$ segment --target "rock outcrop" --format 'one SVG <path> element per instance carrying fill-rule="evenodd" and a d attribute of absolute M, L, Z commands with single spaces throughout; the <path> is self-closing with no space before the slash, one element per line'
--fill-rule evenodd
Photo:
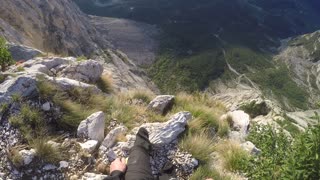
<path fill-rule="evenodd" d="M 42 1 L 32 0 L 33 1 L 26 0 L 18 1 L 4 0 L 0 2 L 0 19 L 5 26 L 2 26 L 5 30 L 0 32 L 0 35 L 6 37 L 7 40 L 14 43 L 18 43 L 37 48 L 46 52 L 51 52 L 57 54 L 62 54 L 79 55 L 84 54 L 89 55 L 94 52 L 109 45 L 109 42 L 102 38 L 100 38 L 101 34 L 99 34 L 93 26 L 91 26 L 87 15 L 83 14 L 75 4 L 70 0 L 60 0 L 54 1 L 46 0 Z"/>
<path fill-rule="evenodd" d="M 160 114 L 166 114 L 166 112 L 170 110 L 170 109 L 173 105 L 174 101 L 174 96 L 170 95 L 160 95 L 162 96 L 157 96 L 155 99 L 150 102 L 148 106 L 148 110 L 151 110 L 156 112 Z"/>
<path fill-rule="evenodd" d="M 97 112 L 91 115 L 86 119 L 82 121 L 78 127 L 77 134 L 77 136 L 83 138 L 88 139 L 95 140 L 99 142 L 102 142 L 104 138 L 105 119 L 105 115 L 104 113 L 100 111 L 101 112 Z"/>
<path fill-rule="evenodd" d="M 109 57 L 107 58 L 106 58 L 102 56 L 95 58 L 101 62 L 103 62 L 107 61 L 107 62 L 104 66 L 104 74 L 109 76 L 112 77 L 112 81 L 114 89 L 117 91 L 125 92 L 133 89 L 145 89 L 150 90 L 154 92 L 159 92 L 158 88 L 154 84 L 147 76 L 145 72 L 138 67 L 138 66 L 134 64 L 133 60 L 132 60 L 124 54 L 118 51 L 114 51 L 108 50 L 106 52 Z"/>
<path fill-rule="evenodd" d="M 19 153 L 21 156 L 23 161 L 23 165 L 29 165 L 31 163 L 35 156 L 36 152 L 34 149 L 30 149 L 32 150 L 23 150 L 19 151 Z"/>
<path fill-rule="evenodd" d="M 12 55 L 12 58 L 17 61 L 24 61 L 29 60 L 35 58 L 35 57 L 44 54 L 41 51 L 27 46 L 25 46 L 18 44 L 9 43 L 8 46 L 10 47 L 8 48 Z"/>
<path fill-rule="evenodd" d="M 88 60 L 80 63 L 69 65 L 66 67 L 59 73 L 61 77 L 65 77 L 83 82 L 89 83 L 93 83 L 97 81 L 100 77 L 103 71 L 103 67 L 99 62 L 92 60 Z"/>
<path fill-rule="evenodd" d="M 249 131 L 250 123 L 250 116 L 246 113 L 244 111 L 238 110 L 236 111 L 229 112 L 221 117 L 222 120 L 227 121 L 228 121 L 229 125 L 230 125 L 231 131 L 229 135 L 231 139 L 238 141 L 244 141 L 245 138 Z"/>
<path fill-rule="evenodd" d="M 32 97 L 37 92 L 36 89 L 36 77 L 32 75 L 24 75 L 16 77 L 7 80 L 1 84 L 0 85 L 0 104 L 4 102 L 7 102 L 11 100 L 11 96 L 15 94 L 21 95 L 23 97 Z"/>
<path fill-rule="evenodd" d="M 57 1 L 44 0 L 40 1 L 36 0 L 24 0 L 18 1 L 4 0 L 0 2 L 0 36 L 4 36 L 10 43 L 15 43 L 37 48 L 46 53 L 62 54 L 76 56 L 83 55 L 90 56 L 96 53 L 102 53 L 105 49 L 109 48 L 114 50 L 119 49 L 125 53 L 138 64 L 149 64 L 154 61 L 158 43 L 155 37 L 159 34 L 159 30 L 154 26 L 129 20 L 121 19 L 90 16 L 84 14 L 72 0 L 55 0 Z M 24 60 L 31 59 L 28 57 L 15 56 L 19 60 Z"/>
<path fill-rule="evenodd" d="M 69 58 L 36 58 L 21 64 L 22 67 L 24 67 L 24 71 L 20 72 L 16 72 L 16 67 L 12 67 L 8 73 L 17 73 L 17 76 L 9 76 L 4 82 L 0 84 L 0 103 L 7 102 L 11 101 L 11 95 L 17 94 L 23 97 L 28 97 L 30 98 L 37 95 L 37 80 L 40 74 L 46 81 L 49 81 L 58 86 L 63 90 L 67 90 L 75 87 L 90 88 L 93 92 L 100 93 L 102 91 L 95 86 L 84 82 L 93 82 L 100 78 L 103 68 L 101 64 L 90 59 L 88 62 L 76 62 L 75 58 L 67 57 Z M 82 68 L 77 68 L 73 71 L 66 70 L 63 74 L 71 78 L 61 77 L 59 75 L 66 67 L 80 67 Z M 88 72 L 87 73 L 86 69 L 93 70 Z"/>
<path fill-rule="evenodd" d="M 94 140 L 89 140 L 83 143 L 80 143 L 80 144 L 82 151 L 86 152 L 91 154 L 91 152 L 92 154 L 97 147 L 98 143 L 98 141 Z"/>
<path fill-rule="evenodd" d="M 151 143 L 157 146 L 159 146 L 171 143 L 174 140 L 185 130 L 187 124 L 192 118 L 192 117 L 191 113 L 187 112 L 179 112 L 171 117 L 168 122 L 162 123 L 151 123 L 143 124 L 140 128 L 143 127 L 147 129 L 149 133 L 150 131 L 149 138 Z M 136 127 L 135 131 L 138 131 L 139 128 L 137 128 Z"/>
<path fill-rule="evenodd" d="M 307 128 L 314 125 L 318 123 L 317 119 L 315 118 L 316 114 L 320 114 L 320 110 L 318 109 L 314 109 L 316 110 L 311 110 L 296 112 L 289 112 L 285 114 L 290 118 L 298 125 L 303 128 Z"/>
<path fill-rule="evenodd" d="M 122 134 L 125 134 L 127 130 L 127 128 L 123 126 L 119 126 L 110 131 L 104 139 L 102 143 L 102 147 L 103 146 L 106 148 L 111 148 L 114 144 L 116 140 L 117 137 Z"/>

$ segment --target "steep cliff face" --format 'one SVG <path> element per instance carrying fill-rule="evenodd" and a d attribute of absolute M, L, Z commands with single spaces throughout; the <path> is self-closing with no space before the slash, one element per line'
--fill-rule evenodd
<path fill-rule="evenodd" d="M 54 1 L 44 0 L 40 1 L 36 0 L 25 0 L 19 1 L 4 0 L 0 2 L 0 15 L 2 27 L 1 35 L 5 36 L 10 41 L 24 44 L 38 48 L 45 51 L 60 54 L 78 55 L 83 54 L 89 55 L 100 48 L 107 47 L 109 43 L 106 40 L 99 38 L 99 33 L 91 25 L 87 16 L 80 11 L 70 0 L 58 0 Z"/>
<path fill-rule="evenodd" d="M 77 56 L 82 55 L 91 56 L 96 53 L 101 53 L 108 48 L 121 50 L 136 62 L 148 63 L 153 61 L 157 47 L 157 43 L 154 38 L 158 31 L 154 26 L 122 19 L 100 18 L 87 15 L 81 12 L 77 5 L 70 0 L 18 0 L 2 0 L 0 3 L 0 36 L 4 36 L 10 42 L 27 45 L 41 50 L 44 52 L 48 52 L 56 54 Z"/>

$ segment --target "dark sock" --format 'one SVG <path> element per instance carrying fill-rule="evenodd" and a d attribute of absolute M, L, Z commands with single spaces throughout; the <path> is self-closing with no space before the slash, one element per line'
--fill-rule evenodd
<path fill-rule="evenodd" d="M 151 151 L 151 144 L 149 140 L 149 135 L 148 131 L 144 128 L 140 128 L 136 136 L 136 140 L 135 141 L 134 146 L 141 147 L 147 151 L 149 154 Z"/>

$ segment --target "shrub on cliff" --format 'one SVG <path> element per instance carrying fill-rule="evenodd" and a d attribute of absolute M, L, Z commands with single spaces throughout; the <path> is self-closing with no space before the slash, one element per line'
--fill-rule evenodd
<path fill-rule="evenodd" d="M 6 42 L 4 38 L 0 37 L 0 61 L 1 71 L 5 71 L 7 67 L 8 66 L 12 64 L 13 62 L 11 54 L 8 50 L 8 48 L 6 44 Z"/>

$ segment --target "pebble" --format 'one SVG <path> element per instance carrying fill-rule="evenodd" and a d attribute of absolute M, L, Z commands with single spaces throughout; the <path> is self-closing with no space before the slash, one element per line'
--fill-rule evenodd
<path fill-rule="evenodd" d="M 69 164 L 67 161 L 60 161 L 59 164 L 59 169 L 64 169 L 68 168 Z"/>

